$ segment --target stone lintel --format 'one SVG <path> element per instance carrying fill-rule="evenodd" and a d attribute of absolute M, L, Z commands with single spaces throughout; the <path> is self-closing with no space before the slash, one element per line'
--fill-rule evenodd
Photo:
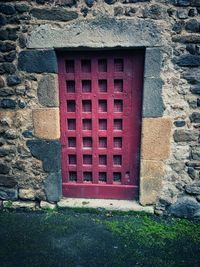
<path fill-rule="evenodd" d="M 138 47 L 161 46 L 161 38 L 160 29 L 154 21 L 150 20 L 133 20 L 112 18 L 105 16 L 99 16 L 94 19 L 78 21 L 72 22 L 63 27 L 52 26 L 48 24 L 35 27 L 31 33 L 30 31 L 27 41 L 27 48 L 79 48 L 83 47 L 94 48 L 133 47 Z"/>

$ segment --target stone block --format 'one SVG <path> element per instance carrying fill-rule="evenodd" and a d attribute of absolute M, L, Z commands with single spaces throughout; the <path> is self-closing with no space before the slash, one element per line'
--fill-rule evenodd
<path fill-rule="evenodd" d="M 192 130 L 187 130 L 181 129 L 179 130 L 175 130 L 173 136 L 175 142 L 184 142 L 197 141 L 199 136 L 199 135 L 198 131 Z"/>
<path fill-rule="evenodd" d="M 192 159 L 195 160 L 199 160 L 200 162 L 200 147 L 196 147 L 192 148 L 192 154 L 191 152 L 192 156 Z"/>
<path fill-rule="evenodd" d="M 17 190 L 17 189 L 2 187 L 0 187 L 0 199 L 7 200 L 16 200 L 18 195 Z"/>
<path fill-rule="evenodd" d="M 57 73 L 57 60 L 56 55 L 54 50 L 26 50 L 28 51 L 24 51 L 20 52 L 18 62 L 18 69 L 30 73 Z"/>
<path fill-rule="evenodd" d="M 200 195 L 200 182 L 196 182 L 196 183 L 190 185 L 186 185 L 185 189 L 188 194 L 196 195 Z"/>
<path fill-rule="evenodd" d="M 143 119 L 142 137 L 141 158 L 147 160 L 158 160 L 158 161 L 167 159 L 169 157 L 170 151 L 170 143 L 171 133 L 172 123 L 170 119 L 168 118 L 159 118 L 153 119 L 147 118 L 149 119 Z"/>
<path fill-rule="evenodd" d="M 28 189 L 24 189 L 20 188 L 19 191 L 19 198 L 23 200 L 34 200 L 35 198 L 35 192 L 34 190 L 30 188 Z"/>
<path fill-rule="evenodd" d="M 59 107 L 59 93 L 57 77 L 55 77 L 52 75 L 46 75 L 39 81 L 38 86 L 37 93 L 39 102 L 44 106 L 49 107 Z"/>
<path fill-rule="evenodd" d="M 59 201 L 61 197 L 62 189 L 61 178 L 61 174 L 59 170 L 58 172 L 52 173 L 49 174 L 46 179 L 44 183 L 44 187 L 46 195 L 48 201 L 52 202 Z"/>
<path fill-rule="evenodd" d="M 78 13 L 74 11 L 69 11 L 65 10 L 62 8 L 58 8 L 54 7 L 56 8 L 46 9 L 33 8 L 31 11 L 32 16 L 37 18 L 38 19 L 43 20 L 60 21 L 69 21 L 78 18 Z"/>
<path fill-rule="evenodd" d="M 60 126 L 59 109 L 57 108 L 40 108 L 42 109 L 37 109 L 33 110 L 32 114 L 33 118 L 34 132 L 34 136 L 35 136 L 41 139 L 55 140 L 60 138 Z"/>
<path fill-rule="evenodd" d="M 149 118 L 162 117 L 164 110 L 164 106 L 162 98 L 162 87 L 163 83 L 161 79 L 153 78 L 146 78 L 144 79 L 143 98 L 143 106 L 142 115 L 145 119 L 147 117 Z"/>
<path fill-rule="evenodd" d="M 191 122 L 198 123 L 200 123 L 200 112 L 193 112 L 190 116 L 190 118 Z"/>
<path fill-rule="evenodd" d="M 8 174 L 11 168 L 10 168 L 9 164 L 5 162 L 6 163 L 0 162 L 0 174 Z"/>
<path fill-rule="evenodd" d="M 185 196 L 180 198 L 179 198 L 175 204 L 172 204 L 168 211 L 169 213 L 170 214 L 175 216 L 178 217 L 192 219 L 196 213 L 200 211 L 200 203 L 197 202 L 193 197 Z"/>
<path fill-rule="evenodd" d="M 13 176 L 8 175 L 4 175 L 0 174 L 0 186 L 3 187 L 7 187 L 11 188 L 16 186 L 17 184 L 16 180 L 18 179 Z"/>
<path fill-rule="evenodd" d="M 40 203 L 40 207 L 43 209 L 51 209 L 52 210 L 56 208 L 56 204 L 53 204 L 45 201 L 41 201 Z"/>
<path fill-rule="evenodd" d="M 98 16 L 94 19 L 89 19 L 72 22 L 64 27 L 58 27 L 47 24 L 43 24 L 40 26 L 36 26 L 29 35 L 27 39 L 27 48 L 61 48 L 84 47 L 98 48 L 107 47 L 136 47 L 159 46 L 161 45 L 161 37 L 160 33 L 161 29 L 153 21 L 147 20 L 134 20 L 118 19 L 107 16 Z"/>
<path fill-rule="evenodd" d="M 157 198 L 162 187 L 162 182 L 164 175 L 164 170 L 165 170 L 163 162 L 159 161 L 142 160 L 141 162 L 140 175 L 140 197 L 139 202 L 143 205 L 155 204 Z"/>
<path fill-rule="evenodd" d="M 183 55 L 181 56 L 177 59 L 173 60 L 176 64 L 182 67 L 199 67 L 200 65 L 200 56 L 198 55 Z"/>
<path fill-rule="evenodd" d="M 56 172 L 60 171 L 61 167 L 61 158 L 60 160 L 61 154 L 61 149 L 60 142 L 58 141 L 53 141 L 35 140 L 28 140 L 27 142 L 27 146 L 28 146 L 30 150 L 32 155 L 38 159 L 43 161 L 43 168 L 45 172 Z"/>
<path fill-rule="evenodd" d="M 145 64 L 144 77 L 153 78 L 158 78 L 160 77 L 161 61 L 162 60 L 161 53 L 161 49 L 157 48 L 147 48 L 145 54 Z"/>
<path fill-rule="evenodd" d="M 5 208 L 9 208 L 18 209 L 22 208 L 27 209 L 35 209 L 36 205 L 36 203 L 32 201 L 14 201 L 11 203 L 7 202 L 9 201 L 4 201 L 3 204 Z"/>

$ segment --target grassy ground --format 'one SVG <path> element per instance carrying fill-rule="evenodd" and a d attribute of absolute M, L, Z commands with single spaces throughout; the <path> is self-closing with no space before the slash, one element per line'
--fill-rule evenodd
<path fill-rule="evenodd" d="M 48 267 L 128 267 L 140 266 L 149 267 L 159 266 L 165 267 L 200 267 L 200 224 L 194 223 L 181 219 L 161 218 L 150 215 L 134 213 L 114 213 L 103 211 L 77 210 L 72 210 L 68 209 L 63 211 L 29 212 L 12 212 L 4 211 L 0 212 L 0 238 L 1 242 L 0 255 L 0 267 L 6 267 L 10 266 L 15 267 L 37 267 L 41 266 Z"/>

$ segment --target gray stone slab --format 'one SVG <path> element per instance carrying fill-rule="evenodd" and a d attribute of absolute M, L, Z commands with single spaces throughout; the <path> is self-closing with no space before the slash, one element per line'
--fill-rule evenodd
<path fill-rule="evenodd" d="M 163 82 L 161 79 L 157 78 L 145 78 L 144 80 L 143 99 L 143 105 L 142 116 L 145 117 L 153 118 L 158 117 L 162 117 L 164 110 L 164 106 L 162 98 L 162 88 Z"/>
<path fill-rule="evenodd" d="M 47 177 L 44 183 L 44 187 L 46 194 L 47 200 L 51 202 L 52 201 L 59 201 L 61 197 L 62 190 L 61 177 L 61 173 L 59 172 L 55 172 L 57 173 L 50 173 Z"/>
<path fill-rule="evenodd" d="M 157 47 L 153 48 L 146 48 L 145 55 L 145 64 L 144 77 L 149 77 L 149 78 L 153 77 L 158 78 L 160 77 L 161 61 L 162 59 L 161 53 L 161 49 Z"/>
<path fill-rule="evenodd" d="M 13 200 L 17 199 L 18 196 L 17 189 L 2 187 L 0 187 L 0 199 L 9 200 Z"/>
<path fill-rule="evenodd" d="M 57 73 L 57 60 L 55 52 L 53 49 L 45 50 L 37 50 L 36 49 L 32 50 L 22 51 L 19 55 L 18 62 L 18 66 L 19 70 L 25 71 L 29 73 L 45 73 L 43 72 L 52 73 Z"/>
<path fill-rule="evenodd" d="M 119 19 L 101 16 L 91 20 L 74 21 L 62 27 L 52 26 L 48 24 L 37 26 L 30 32 L 27 41 L 27 48 L 68 48 L 87 47 L 91 48 L 122 47 L 140 47 L 157 46 L 161 45 L 161 40 L 160 27 L 158 27 L 154 21 L 148 20 L 138 20 Z"/>
<path fill-rule="evenodd" d="M 49 107 L 57 107 L 59 106 L 58 89 L 58 84 L 54 76 L 52 75 L 46 75 L 42 77 L 43 78 L 39 81 L 38 86 L 37 93 L 39 102 L 44 106 Z"/>

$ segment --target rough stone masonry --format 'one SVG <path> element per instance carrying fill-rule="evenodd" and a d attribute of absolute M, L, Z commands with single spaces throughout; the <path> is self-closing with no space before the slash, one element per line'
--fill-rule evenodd
<path fill-rule="evenodd" d="M 0 3 L 0 156 L 0 199 L 2 206 L 24 207 L 33 209 L 53 203 L 57 203 L 61 197 L 60 134 L 57 65 L 56 53 L 59 49 L 80 48 L 129 48 L 142 47 L 146 49 L 145 60 L 141 157 L 140 182 L 140 204 L 145 205 L 154 205 L 156 214 L 170 214 L 181 217 L 200 219 L 200 148 L 199 144 L 200 110 L 200 0 L 79 0 L 39 0 L 29 1 L 5 1 Z"/>

